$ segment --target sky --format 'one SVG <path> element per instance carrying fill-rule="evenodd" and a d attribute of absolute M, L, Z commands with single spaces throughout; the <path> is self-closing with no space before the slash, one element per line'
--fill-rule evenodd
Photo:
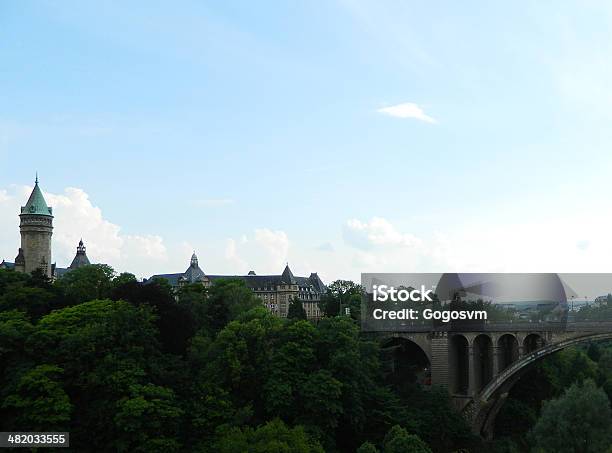
<path fill-rule="evenodd" d="M 68 265 L 82 236 L 91 259 L 140 276 L 185 270 L 194 249 L 204 272 L 212 274 L 280 273 L 287 261 L 297 276 L 318 272 L 325 282 L 340 278 L 358 280 L 361 272 L 611 272 L 612 168 L 612 4 L 606 1 L 427 2 L 363 1 L 90 2 L 65 0 L 0 2 L 0 259 L 13 260 L 19 246 L 18 215 L 39 173 L 41 187 L 55 214 L 53 253 L 59 267 Z"/>

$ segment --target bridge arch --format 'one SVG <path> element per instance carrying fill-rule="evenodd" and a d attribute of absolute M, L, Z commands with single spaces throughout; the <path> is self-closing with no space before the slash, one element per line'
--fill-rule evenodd
<path fill-rule="evenodd" d="M 384 338 L 381 342 L 381 351 L 384 365 L 392 379 L 399 379 L 398 383 L 406 379 L 423 384 L 431 384 L 431 364 L 430 351 L 426 344 L 422 338 L 409 335 L 395 335 Z"/>
<path fill-rule="evenodd" d="M 544 344 L 544 339 L 539 335 L 534 335 L 539 338 L 530 339 L 529 341 L 539 340 L 542 347 L 528 353 L 502 371 L 489 382 L 464 409 L 464 413 L 471 422 L 473 430 L 487 438 L 491 438 L 495 417 L 506 399 L 509 390 L 529 368 L 544 358 L 554 353 L 571 346 L 592 342 L 612 339 L 612 332 L 591 334 L 564 339 L 560 341 Z M 529 334 L 524 341 L 524 347 L 530 336 L 534 334 Z"/>
<path fill-rule="evenodd" d="M 523 341 L 523 349 L 525 354 L 533 352 L 541 348 L 546 344 L 545 340 L 541 334 L 535 333 L 531 333 L 525 337 Z"/>

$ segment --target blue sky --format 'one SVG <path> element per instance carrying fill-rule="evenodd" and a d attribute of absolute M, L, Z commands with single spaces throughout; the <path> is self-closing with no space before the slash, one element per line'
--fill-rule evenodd
<path fill-rule="evenodd" d="M 38 170 L 44 191 L 71 199 L 65 188 L 78 188 L 90 204 L 78 214 L 78 203 L 65 203 L 64 217 L 95 215 L 116 227 L 119 251 L 108 254 L 103 232 L 93 227 L 85 239 L 103 260 L 143 275 L 185 267 L 193 247 L 199 252 L 203 269 L 211 273 L 250 270 L 272 272 L 287 259 L 301 272 L 320 271 L 328 278 L 357 278 L 360 271 L 445 271 L 454 266 L 497 271 L 506 261 L 518 266 L 522 257 L 543 267 L 559 265 L 559 258 L 545 260 L 539 255 L 559 252 L 565 271 L 602 270 L 593 250 L 612 250 L 589 225 L 606 222 L 610 204 L 612 72 L 612 7 L 606 2 L 365 2 L 353 1 L 273 2 L 24 2 L 0 3 L 0 189 L 5 195 L 0 256 L 12 260 L 18 244 L 17 219 L 11 212 Z M 159 259 L 120 259 L 125 242 L 155 238 Z M 59 265 L 71 255 L 70 240 L 83 234 L 72 220 L 57 232 Z M 567 229 L 545 247 L 528 232 Z M 501 245 L 497 255 L 486 254 Z"/>

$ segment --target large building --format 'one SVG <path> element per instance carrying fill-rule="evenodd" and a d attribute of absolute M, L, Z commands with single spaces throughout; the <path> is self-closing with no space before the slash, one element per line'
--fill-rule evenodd
<path fill-rule="evenodd" d="M 308 318 L 316 320 L 322 316 L 319 305 L 322 296 L 327 290 L 317 273 L 311 273 L 309 277 L 294 276 L 288 264 L 280 275 L 258 275 L 252 270 L 246 275 L 207 275 L 199 266 L 198 259 L 195 253 L 191 257 L 190 265 L 185 272 L 179 273 L 154 275 L 148 281 L 156 279 L 165 279 L 176 289 L 188 284 L 197 283 L 209 287 L 216 279 L 227 279 L 231 278 L 243 280 L 247 285 L 271 312 L 281 317 L 287 317 L 290 302 L 295 298 L 301 301 Z"/>
<path fill-rule="evenodd" d="M 4 260 L 0 263 L 0 269 L 14 269 L 15 271 L 29 273 L 39 269 L 49 278 L 57 278 L 69 271 L 84 265 L 90 264 L 85 252 L 85 248 L 81 239 L 77 249 L 77 253 L 69 269 L 57 268 L 52 262 L 53 210 L 47 204 L 38 183 L 38 177 L 36 177 L 34 188 L 25 205 L 21 209 L 19 216 L 20 220 L 20 226 L 21 244 L 14 262 L 8 262 Z"/>

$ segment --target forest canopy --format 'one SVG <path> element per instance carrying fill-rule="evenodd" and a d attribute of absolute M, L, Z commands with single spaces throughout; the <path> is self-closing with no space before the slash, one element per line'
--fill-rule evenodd
<path fill-rule="evenodd" d="M 390 371 L 386 357 L 376 340 L 360 332 L 358 324 L 361 286 L 349 281 L 331 282 L 321 304 L 326 316 L 317 323 L 307 320 L 298 300 L 291 301 L 290 316 L 284 320 L 269 313 L 242 280 L 222 279 L 207 288 L 198 284 L 186 285 L 176 292 L 164 279 L 142 283 L 129 273 L 117 274 L 106 265 L 90 265 L 75 270 L 53 283 L 40 273 L 28 275 L 0 269 L 0 431 L 70 431 L 71 448 L 86 452 L 237 452 L 380 452 L 529 451 L 533 446 L 550 452 L 561 423 L 571 423 L 579 412 L 597 408 L 597 413 L 610 419 L 609 400 L 612 393 L 612 348 L 607 345 L 561 351 L 534 368 L 511 391 L 497 418 L 495 442 L 483 443 L 454 408 L 447 390 L 426 385 L 417 378 L 418 370 L 408 362 Z M 572 436 L 588 435 L 602 445 L 610 440 L 610 423 L 592 423 Z"/>

